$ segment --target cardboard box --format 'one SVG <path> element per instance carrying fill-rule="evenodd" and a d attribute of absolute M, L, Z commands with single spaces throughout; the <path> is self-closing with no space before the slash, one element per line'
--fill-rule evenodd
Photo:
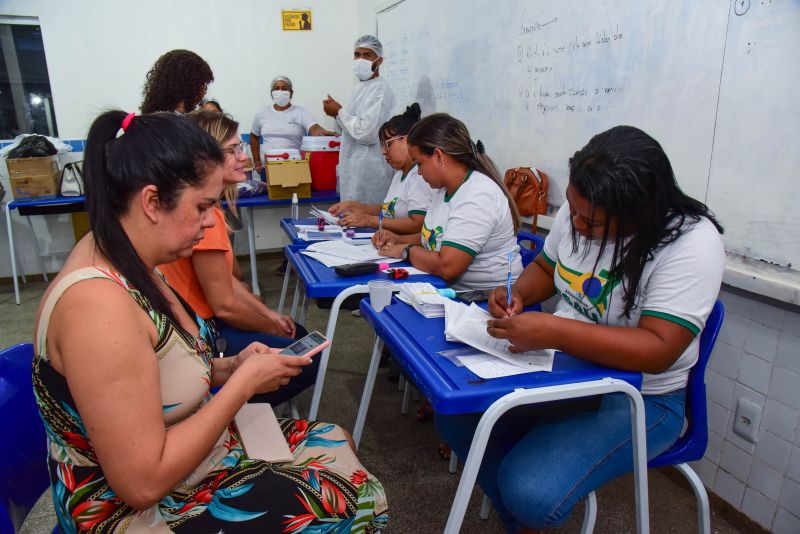
<path fill-rule="evenodd" d="M 59 191 L 59 183 L 60 173 L 56 155 L 46 157 L 39 157 L 12 159 L 7 159 L 6 163 L 8 168 L 11 191 L 15 199 L 31 198 L 57 195 Z"/>
<path fill-rule="evenodd" d="M 268 161 L 265 166 L 267 177 L 268 194 L 270 198 L 274 200 L 285 199 L 291 199 L 293 193 L 297 193 L 298 198 L 307 198 L 311 196 L 311 176 L 308 160 L 288 160 L 284 161 Z"/>

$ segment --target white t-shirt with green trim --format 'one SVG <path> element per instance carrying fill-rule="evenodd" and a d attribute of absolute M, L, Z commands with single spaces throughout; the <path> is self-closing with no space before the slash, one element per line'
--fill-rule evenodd
<path fill-rule="evenodd" d="M 555 288 L 562 298 L 556 306 L 556 312 L 604 325 L 636 327 L 642 315 L 654 316 L 676 323 L 690 330 L 696 336 L 670 369 L 658 374 L 644 373 L 642 394 L 664 394 L 686 386 L 689 369 L 696 363 L 699 353 L 699 336 L 718 296 L 725 264 L 725 254 L 721 236 L 709 219 L 702 218 L 697 222 L 689 220 L 683 226 L 684 234 L 675 241 L 656 250 L 652 259 L 646 263 L 641 277 L 636 305 L 631 311 L 629 319 L 624 316 L 624 289 L 619 280 L 609 280 L 608 271 L 613 253 L 614 243 L 610 241 L 598 263 L 599 240 L 590 240 L 588 254 L 585 248 L 588 240 L 578 235 L 577 251 L 574 252 L 569 207 L 565 202 L 555 217 L 543 249 L 544 259 L 554 267 Z"/>
<path fill-rule="evenodd" d="M 406 218 L 414 214 L 425 215 L 430 205 L 434 191 L 416 170 L 418 166 L 414 165 L 407 175 L 403 175 L 402 171 L 398 170 L 394 175 L 385 199 L 382 205 L 383 217 L 388 218 Z"/>
<path fill-rule="evenodd" d="M 422 246 L 433 251 L 440 251 L 443 246 L 450 246 L 466 252 L 472 256 L 473 260 L 465 272 L 451 286 L 457 290 L 487 290 L 506 284 L 508 269 L 508 253 L 512 252 L 512 279 L 516 280 L 522 270 L 522 266 L 515 234 L 512 215 L 506 197 L 498 185 L 489 177 L 477 171 L 471 171 L 451 197 L 444 188 L 434 191 L 431 205 L 427 212 L 421 231 Z"/>

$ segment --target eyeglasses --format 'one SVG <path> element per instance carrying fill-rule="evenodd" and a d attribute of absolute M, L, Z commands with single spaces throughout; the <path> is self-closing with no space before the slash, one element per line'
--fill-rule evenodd
<path fill-rule="evenodd" d="M 242 154 L 246 154 L 246 145 L 243 141 L 234 145 L 228 147 L 222 148 L 222 152 L 228 154 L 232 154 L 237 155 Z"/>
<path fill-rule="evenodd" d="M 396 136 L 385 140 L 380 143 L 382 149 L 384 150 L 388 150 L 392 142 L 406 137 L 406 135 L 402 135 L 400 136 Z"/>

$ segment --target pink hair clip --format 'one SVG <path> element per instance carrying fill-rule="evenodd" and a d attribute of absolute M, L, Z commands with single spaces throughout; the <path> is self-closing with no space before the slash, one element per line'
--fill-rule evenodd
<path fill-rule="evenodd" d="M 126 132 L 132 121 L 135 116 L 135 112 L 131 112 L 124 118 L 122 122 L 121 129 L 125 132 Z"/>

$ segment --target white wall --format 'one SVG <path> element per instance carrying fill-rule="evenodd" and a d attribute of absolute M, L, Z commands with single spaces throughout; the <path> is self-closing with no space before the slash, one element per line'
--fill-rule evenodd
<path fill-rule="evenodd" d="M 725 288 L 720 296 L 725 305 L 725 320 L 706 374 L 708 405 L 709 444 L 705 457 L 694 465 L 705 485 L 712 491 L 768 530 L 781 534 L 800 533 L 800 314 L 797 309 L 754 297 L 744 292 Z M 740 398 L 751 400 L 762 409 L 756 443 L 751 443 L 733 432 L 736 407 Z"/>
<path fill-rule="evenodd" d="M 323 115 L 321 101 L 329 93 L 342 102 L 346 102 L 355 79 L 352 75 L 352 45 L 358 34 L 358 5 L 356 0 L 305 0 L 301 5 L 253 0 L 226 2 L 211 0 L 141 0 L 134 2 L 115 0 L 82 0 L 74 2 L 55 2 L 44 0 L 3 0 L 0 4 L 0 15 L 38 17 L 42 31 L 59 133 L 61 139 L 84 139 L 93 118 L 100 112 L 111 107 L 138 111 L 145 75 L 159 56 L 170 49 L 183 48 L 195 51 L 209 63 L 216 77 L 207 92 L 241 123 L 241 132 L 249 132 L 255 111 L 268 104 L 268 84 L 275 75 L 288 75 L 293 81 L 295 103 L 309 108 L 323 126 L 333 128 L 333 121 Z M 69 215 L 32 218 L 43 254 L 69 250 L 73 242 Z M 14 233 L 25 272 L 38 272 L 27 222 L 14 215 Z M 312 9 L 313 30 L 309 32 L 282 32 L 280 9 Z M 5 227 L 0 234 L 0 277 L 11 276 Z M 281 245 L 281 235 L 276 232 L 259 231 L 258 248 L 274 248 Z M 258 229 L 277 220 L 278 213 L 269 215 L 258 209 L 256 221 Z M 45 257 L 47 271 L 57 271 L 63 257 Z M 0 164 L 0 179 L 8 187 L 5 165 Z"/>
<path fill-rule="evenodd" d="M 6 0 L 0 6 L 0 15 L 37 16 L 41 25 L 60 137 L 67 139 L 83 139 L 93 117 L 104 108 L 115 107 L 133 111 L 139 108 L 145 74 L 161 54 L 175 48 L 194 50 L 210 64 L 216 79 L 207 92 L 248 129 L 255 112 L 267 103 L 269 81 L 278 74 L 288 75 L 293 81 L 295 103 L 308 107 L 319 119 L 323 119 L 321 101 L 328 92 L 340 99 L 346 99 L 353 81 L 351 72 L 352 44 L 357 36 L 357 5 L 354 0 L 304 0 L 302 8 L 312 10 L 314 29 L 309 32 L 282 32 L 280 10 L 296 7 L 289 3 L 242 0 L 231 3 L 212 0 L 139 0 L 135 2 L 88 0 L 73 2 L 55 2 L 44 0 Z"/>

